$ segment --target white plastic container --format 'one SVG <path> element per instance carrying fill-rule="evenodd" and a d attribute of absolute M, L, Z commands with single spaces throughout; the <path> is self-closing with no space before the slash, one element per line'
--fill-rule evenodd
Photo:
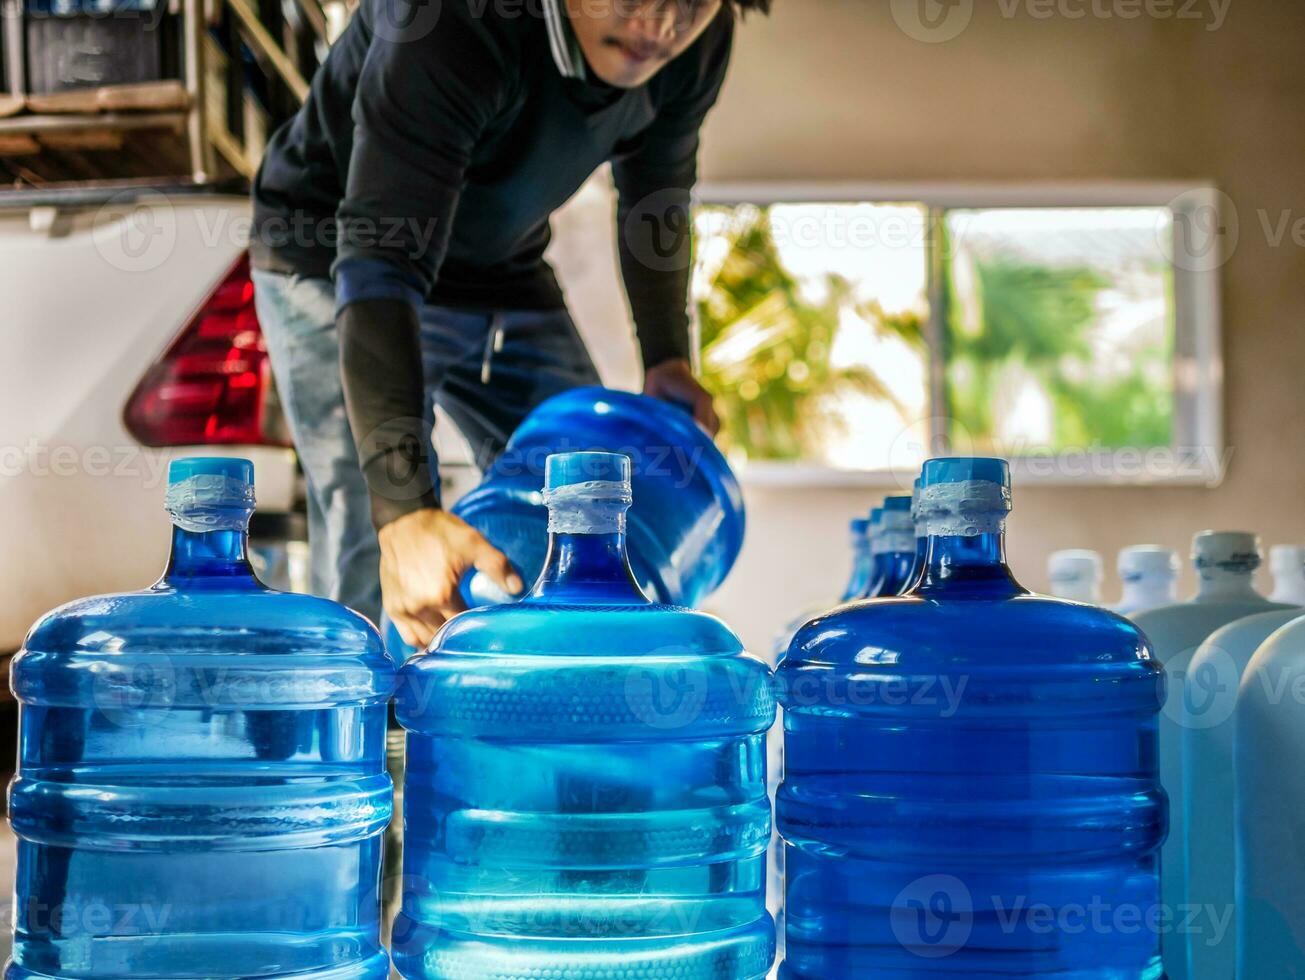
<path fill-rule="evenodd" d="M 1202 643 L 1192 659 L 1182 690 L 1182 771 L 1185 838 L 1182 842 L 1182 858 L 1187 887 L 1186 904 L 1202 913 L 1191 919 L 1184 934 L 1191 980 L 1227 980 L 1234 976 L 1236 961 L 1234 827 L 1234 746 L 1235 714 L 1239 684 L 1257 650 L 1275 631 L 1305 614 L 1305 610 L 1298 608 L 1255 614 L 1219 628 Z"/>
<path fill-rule="evenodd" d="M 1276 601 L 1305 605 L 1305 547 L 1294 545 L 1281 545 L 1273 545 L 1270 550 L 1270 569 L 1274 583 L 1270 598 Z"/>
<path fill-rule="evenodd" d="M 1128 615 L 1177 602 L 1177 580 L 1180 568 L 1179 558 L 1174 550 L 1155 545 L 1133 545 L 1120 550 L 1117 561 L 1117 569 L 1122 585 L 1122 597 L 1111 609 L 1118 613 Z"/>
<path fill-rule="evenodd" d="M 1198 593 L 1189 601 L 1144 611 L 1131 616 L 1152 642 L 1154 653 L 1166 667 L 1169 693 L 1160 721 L 1160 762 L 1162 783 L 1170 799 L 1170 832 L 1162 852 L 1162 900 L 1171 918 L 1171 930 L 1161 938 L 1167 980 L 1190 980 L 1182 907 L 1188 896 L 1182 843 L 1185 838 L 1185 807 L 1182 775 L 1183 691 L 1191 660 L 1200 644 L 1218 628 L 1251 615 L 1294 607 L 1269 601 L 1255 590 L 1253 578 L 1263 558 L 1258 537 L 1248 532 L 1205 531 L 1194 536 L 1192 556 L 1198 576 Z"/>
<path fill-rule="evenodd" d="M 1048 559 L 1048 572 L 1051 584 L 1051 594 L 1059 598 L 1099 605 L 1102 601 L 1101 588 L 1103 577 L 1103 565 L 1101 556 L 1095 551 L 1083 549 L 1070 549 L 1053 552 Z"/>
<path fill-rule="evenodd" d="M 1237 977 L 1241 980 L 1300 977 L 1305 974 L 1305 720 L 1305 620 L 1299 618 L 1276 631 L 1254 655 L 1243 676 L 1237 699 L 1235 730 L 1236 821 Z"/>

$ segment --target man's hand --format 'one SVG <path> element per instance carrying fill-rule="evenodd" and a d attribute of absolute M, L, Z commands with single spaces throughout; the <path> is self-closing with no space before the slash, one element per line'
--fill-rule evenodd
<path fill-rule="evenodd" d="M 511 595 L 520 593 L 524 586 L 507 559 L 477 531 L 452 513 L 434 508 L 423 508 L 398 518 L 383 526 L 378 535 L 381 551 L 380 575 L 385 609 L 405 642 L 420 649 L 428 645 L 442 624 L 466 608 L 458 589 L 462 577 L 473 565 Z"/>
<path fill-rule="evenodd" d="M 645 377 L 644 394 L 664 400 L 681 403 L 689 407 L 695 420 L 714 437 L 720 429 L 720 420 L 714 408 L 712 397 L 693 375 L 691 366 L 687 360 L 677 358 L 665 361 L 648 370 Z"/>

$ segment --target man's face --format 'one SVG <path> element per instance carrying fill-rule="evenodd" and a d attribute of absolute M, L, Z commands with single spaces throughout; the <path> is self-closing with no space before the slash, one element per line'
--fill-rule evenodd
<path fill-rule="evenodd" d="M 643 84 L 693 43 L 712 21 L 720 8 L 722 0 L 564 0 L 574 29 L 588 64 L 605 83 L 622 88 L 632 88 Z"/>

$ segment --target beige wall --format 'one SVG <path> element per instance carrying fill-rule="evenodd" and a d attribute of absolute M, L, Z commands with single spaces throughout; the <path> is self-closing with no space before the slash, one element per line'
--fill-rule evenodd
<path fill-rule="evenodd" d="M 1305 220 L 1305 3 L 1232 0 L 1218 31 L 1202 2 L 1203 19 L 1034 18 L 1024 2 L 977 0 L 969 27 L 948 43 L 923 44 L 898 29 L 886 0 L 776 0 L 772 18 L 751 17 L 740 31 L 731 77 L 705 136 L 703 175 L 707 180 L 841 180 L 1210 179 L 1232 198 L 1240 220 L 1239 242 L 1223 269 L 1226 429 L 1232 457 L 1226 480 L 1219 488 L 1017 488 L 1010 546 L 1014 566 L 1028 586 L 1045 587 L 1045 554 L 1060 547 L 1093 547 L 1110 556 L 1124 544 L 1147 541 L 1185 549 L 1192 533 L 1208 525 L 1254 529 L 1269 543 L 1305 540 L 1300 491 L 1305 485 L 1305 422 L 1299 381 L 1305 370 L 1305 249 L 1289 240 L 1270 246 L 1259 213 Z M 756 649 L 767 643 L 786 615 L 836 590 L 846 571 L 846 517 L 871 503 L 871 490 L 752 488 L 748 489 L 750 533 L 739 567 L 711 603 Z M 612 315 L 614 300 L 571 284 L 568 290 L 590 335 Z M 626 357 L 607 354 L 605 367 L 621 381 L 633 370 Z M 1089 0 L 1065 0 L 1061 9 L 1092 10 Z M 590 249 L 590 274 L 606 259 Z"/>

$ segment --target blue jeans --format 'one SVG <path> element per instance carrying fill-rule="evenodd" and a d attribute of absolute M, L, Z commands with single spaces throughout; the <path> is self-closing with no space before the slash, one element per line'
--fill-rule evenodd
<path fill-rule="evenodd" d="M 253 273 L 256 306 L 278 391 L 306 477 L 312 591 L 342 603 L 380 623 L 379 549 L 343 399 L 333 285 L 330 280 L 255 269 Z M 420 311 L 421 346 L 427 396 L 424 411 L 432 424 L 436 404 L 449 414 L 471 446 L 478 466 L 484 469 L 496 458 L 519 423 L 536 405 L 555 394 L 577 386 L 599 383 L 598 375 L 567 310 L 482 312 L 427 306 Z"/>

